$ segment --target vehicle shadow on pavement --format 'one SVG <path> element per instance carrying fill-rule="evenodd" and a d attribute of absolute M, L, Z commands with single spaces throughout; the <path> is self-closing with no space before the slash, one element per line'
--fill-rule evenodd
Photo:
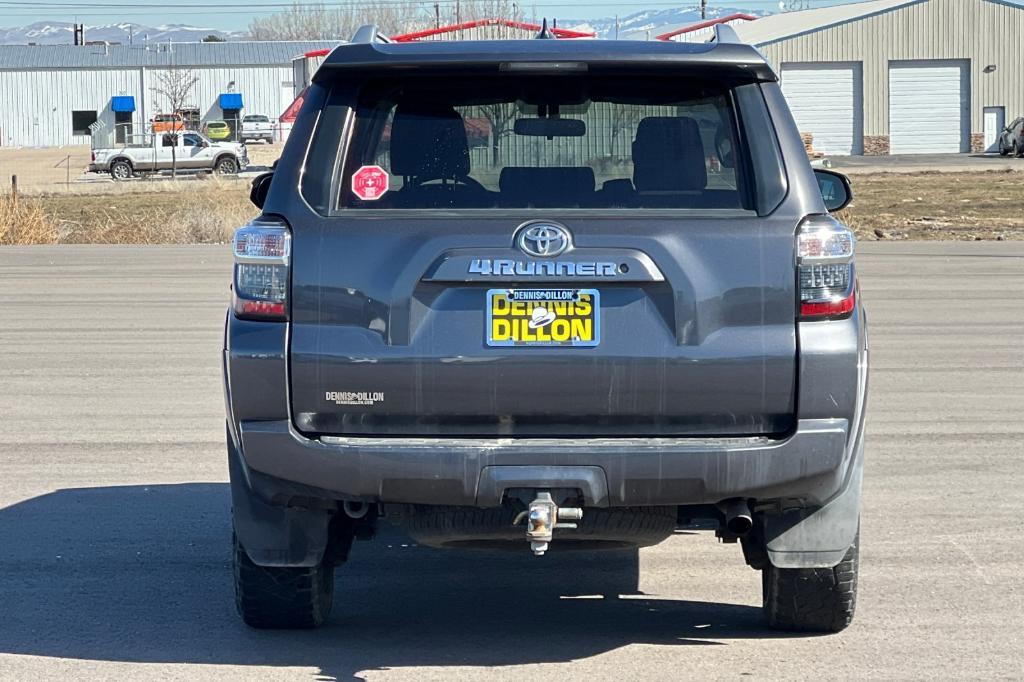
<path fill-rule="evenodd" d="M 544 561 L 522 554 L 429 549 L 413 545 L 393 528 L 385 527 L 374 541 L 356 543 L 351 561 L 338 570 L 334 611 L 328 624 L 320 630 L 297 632 L 254 631 L 245 627 L 234 611 L 230 563 L 229 492 L 226 483 L 63 489 L 0 510 L 0 653 L 135 662 L 316 667 L 324 678 L 356 679 L 361 671 L 414 666 L 487 666 L 573 661 L 634 643 L 722 645 L 718 639 L 778 637 L 763 627 L 758 609 L 749 606 L 649 598 L 637 593 L 638 557 L 635 551 L 557 554 L 557 543 Z"/>

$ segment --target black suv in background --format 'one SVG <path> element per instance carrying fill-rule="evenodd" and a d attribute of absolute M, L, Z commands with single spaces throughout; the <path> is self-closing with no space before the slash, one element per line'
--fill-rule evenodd
<path fill-rule="evenodd" d="M 388 44 L 370 27 L 333 51 L 318 71 L 274 173 L 254 181 L 253 198 L 263 214 L 234 236 L 233 306 L 227 317 L 224 359 L 238 610 L 255 627 L 308 627 L 322 624 L 331 607 L 335 568 L 346 560 L 355 537 L 370 537 L 381 518 L 399 524 L 420 544 L 441 547 L 507 547 L 536 553 L 652 545 L 695 519 L 715 524 L 720 539 L 741 544 L 746 563 L 761 572 L 767 622 L 785 630 L 839 631 L 851 621 L 855 602 L 868 350 L 865 315 L 858 298 L 853 233 L 830 213 L 850 202 L 849 183 L 839 174 L 812 170 L 774 73 L 759 53 L 722 26 L 710 44 L 554 40 Z"/>

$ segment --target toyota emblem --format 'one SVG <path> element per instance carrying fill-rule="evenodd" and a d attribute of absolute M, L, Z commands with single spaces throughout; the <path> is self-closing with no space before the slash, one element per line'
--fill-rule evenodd
<path fill-rule="evenodd" d="M 516 246 L 527 255 L 538 257 L 554 257 L 564 253 L 571 243 L 570 234 L 566 228 L 552 223 L 529 223 L 520 227 L 515 239 Z"/>

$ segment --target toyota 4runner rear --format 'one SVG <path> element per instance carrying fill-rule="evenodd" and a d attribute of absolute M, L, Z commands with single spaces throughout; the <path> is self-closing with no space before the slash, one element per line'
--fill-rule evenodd
<path fill-rule="evenodd" d="M 253 199 L 264 213 L 235 234 L 233 306 L 227 317 L 224 356 L 238 610 L 255 627 L 308 627 L 322 623 L 330 609 L 335 567 L 386 517 L 426 546 L 508 548 L 534 552 L 652 546 L 688 524 L 713 524 L 724 543 L 740 543 L 747 564 L 763 573 L 764 609 L 770 626 L 836 632 L 852 619 L 856 584 L 867 356 L 865 316 L 857 297 L 853 233 L 830 214 L 850 202 L 849 183 L 839 174 L 812 170 L 774 74 L 761 55 L 723 27 L 708 44 L 554 40 L 388 44 L 367 27 L 353 43 L 336 48 L 317 72 L 275 172 L 254 181 Z"/>

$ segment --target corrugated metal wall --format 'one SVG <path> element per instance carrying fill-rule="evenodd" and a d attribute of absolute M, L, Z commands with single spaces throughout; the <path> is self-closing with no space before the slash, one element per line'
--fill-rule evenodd
<path fill-rule="evenodd" d="M 984 106 L 1005 106 L 1007 122 L 1024 113 L 1024 9 L 988 0 L 929 0 L 853 22 L 760 46 L 761 50 L 778 71 L 785 62 L 838 62 L 859 61 L 863 63 L 864 110 L 864 135 L 888 135 L 888 70 L 890 61 L 964 59 L 970 60 L 970 128 L 973 133 L 982 133 Z M 995 65 L 995 70 L 985 74 L 988 65 Z"/>
<path fill-rule="evenodd" d="M 49 146 L 90 143 L 90 137 L 72 135 L 71 112 L 77 110 L 95 111 L 108 130 L 114 127 L 114 115 L 110 109 L 111 97 L 118 95 L 135 96 L 136 112 L 132 115 L 137 132 L 143 132 L 144 125 L 158 111 L 167 109 L 167 104 L 153 92 L 162 68 L 125 68 L 121 69 L 0 70 L 0 144 L 7 146 Z M 229 91 L 229 84 L 234 82 L 234 91 L 242 94 L 246 113 L 278 117 L 293 100 L 292 71 L 290 66 L 226 67 L 198 67 L 190 69 L 199 80 L 193 92 L 193 104 L 198 107 L 203 120 L 216 119 L 223 115 L 217 104 L 217 95 Z"/>
<path fill-rule="evenodd" d="M 293 84 L 293 97 L 298 97 L 306 87 L 310 85 L 313 77 L 319 67 L 325 60 L 327 56 L 300 56 L 292 60 Z"/>

